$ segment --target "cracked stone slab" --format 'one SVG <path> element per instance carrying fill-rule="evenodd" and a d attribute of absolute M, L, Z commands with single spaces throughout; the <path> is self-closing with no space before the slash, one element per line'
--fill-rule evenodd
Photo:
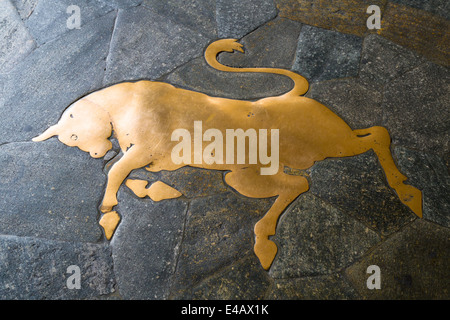
<path fill-rule="evenodd" d="M 450 103 L 450 75 L 448 69 L 431 63 L 426 63 L 408 72 L 391 82 L 387 87 L 384 96 L 383 111 L 384 125 L 391 134 L 393 142 L 398 145 L 423 151 L 443 156 L 449 152 L 450 131 L 449 127 L 450 111 L 448 107 Z"/>
<path fill-rule="evenodd" d="M 101 199 L 106 179 L 102 172 L 102 161 L 91 157 L 78 149 L 67 147 L 54 138 L 48 141 L 37 143 L 33 142 L 11 143 L 0 146 L 0 191 L 2 195 L 0 199 L 0 234 L 37 237 L 58 240 L 71 241 L 94 242 L 101 238 L 102 234 L 97 222 L 98 212 L 98 204 Z"/>
<path fill-rule="evenodd" d="M 416 186 L 423 191 L 423 218 L 444 226 L 450 227 L 450 178 L 448 170 L 444 161 L 439 157 L 435 155 L 415 151 L 400 147 L 397 147 L 394 152 L 396 158 L 402 171 L 408 176 L 408 183 Z"/>
<path fill-rule="evenodd" d="M 265 271 L 261 268 L 256 256 L 253 255 L 226 268 L 220 271 L 191 289 L 190 291 L 186 291 L 184 295 L 176 297 L 176 299 L 211 300 L 260 300 L 264 298 L 265 293 L 271 282 Z"/>
<path fill-rule="evenodd" d="M 111 5 L 118 9 L 124 9 L 141 5 L 144 1 L 145 0 L 101 0 L 100 1 L 109 4 L 107 5 Z"/>
<path fill-rule="evenodd" d="M 67 22 L 73 13 L 67 12 L 68 6 L 75 5 L 80 8 L 80 28 L 88 28 L 91 26 L 87 26 L 88 22 L 95 20 L 113 10 L 114 8 L 100 1 L 86 0 L 79 0 L 75 3 L 71 0 L 62 0 L 58 1 L 39 1 L 30 15 L 25 22 L 26 26 L 39 45 L 41 45 L 65 33 L 72 31 L 67 27 Z"/>
<path fill-rule="evenodd" d="M 450 34 L 448 31 L 450 28 L 450 21 L 444 18 L 425 11 L 416 9 L 411 7 L 389 2 L 386 6 L 383 14 L 381 23 L 382 27 L 378 32 L 381 35 L 392 41 L 410 49 L 424 56 L 432 62 L 446 66 L 450 66 Z"/>
<path fill-rule="evenodd" d="M 218 34 L 219 38 L 240 38 L 277 16 L 277 10 L 272 0 L 260 0 L 256 1 L 248 0 L 216 0 L 216 14 Z"/>
<path fill-rule="evenodd" d="M 326 203 L 310 193 L 304 193 L 296 200 L 282 217 L 277 228 L 277 234 L 272 238 L 278 245 L 278 252 L 269 274 L 275 278 L 296 278 L 308 276 L 331 274 L 349 265 L 359 258 L 370 248 L 380 241 L 380 237 L 374 232 L 358 221 Z"/>
<path fill-rule="evenodd" d="M 450 269 L 448 268 L 450 240 L 450 229 L 419 219 L 379 245 L 361 260 L 345 270 L 346 276 L 364 299 L 399 299 L 403 300 L 414 299 L 450 299 L 448 280 L 450 276 Z M 369 290 L 366 285 L 368 277 L 367 267 L 371 265 L 376 265 L 380 268 L 381 280 L 381 290 Z"/>
<path fill-rule="evenodd" d="M 12 0 L 11 2 L 13 3 L 17 10 L 22 20 L 24 20 L 28 18 L 31 14 L 36 6 L 38 0 Z"/>
<path fill-rule="evenodd" d="M 317 81 L 328 80 L 338 78 L 353 77 L 358 75 L 360 57 L 362 46 L 362 38 L 355 36 L 315 27 L 311 26 L 303 26 L 300 35 L 298 43 L 296 57 L 292 69 L 308 79 L 310 81 Z"/>
<path fill-rule="evenodd" d="M 204 49 L 210 40 L 198 31 L 188 28 L 152 11 L 146 7 L 134 7 L 119 11 L 117 18 L 114 35 L 111 42 L 110 54 L 108 58 L 107 68 L 104 80 L 105 85 L 126 81 L 144 79 L 150 80 L 158 78 L 197 56 L 202 55 Z M 136 32 L 136 30 L 151 30 L 151 32 Z"/>
<path fill-rule="evenodd" d="M 368 36 L 364 39 L 359 76 L 360 81 L 365 85 L 369 86 L 381 92 L 386 84 L 397 77 L 425 62 L 425 59 L 413 52 L 382 37 L 378 35 L 374 34 Z"/>
<path fill-rule="evenodd" d="M 167 0 L 163 1 L 157 0 L 144 0 L 143 5 L 160 15 L 166 17 L 178 24 L 184 25 L 190 29 L 199 31 L 207 37 L 212 39 L 217 37 L 215 9 L 216 11 L 215 1 L 207 0 Z"/>
<path fill-rule="evenodd" d="M 102 87 L 102 80 L 115 17 L 113 12 L 92 22 L 84 28 L 67 33 L 62 37 L 46 44 L 36 49 L 29 55 L 9 74 L 4 76 L 3 93 L 0 99 L 0 110 L 3 115 L 0 120 L 0 143 L 15 141 L 28 141 L 58 121 L 63 111 L 73 102 L 86 94 Z"/>
<path fill-rule="evenodd" d="M 339 116 L 353 129 L 360 129 L 382 124 L 383 120 L 382 115 L 382 101 L 383 97 L 380 92 L 369 87 L 361 85 L 357 79 L 340 79 L 314 83 L 311 86 L 307 96 L 323 104 Z"/>
<path fill-rule="evenodd" d="M 192 200 L 188 210 L 185 230 L 181 247 L 176 271 L 173 278 L 171 292 L 173 296 L 181 296 L 191 287 L 197 285 L 206 278 L 214 274 L 219 270 L 233 263 L 248 254 L 253 254 L 254 236 L 253 230 L 256 223 L 265 214 L 272 204 L 273 199 L 255 199 L 247 198 L 231 193 L 226 193 Z"/>
<path fill-rule="evenodd" d="M 369 16 L 366 12 L 368 5 L 379 5 L 381 11 L 383 15 L 383 10 L 386 0 L 371 0 L 370 4 L 366 1 L 362 0 L 336 0 L 332 1 L 314 0 L 275 0 L 279 12 L 279 16 L 301 22 L 309 25 L 338 31 L 343 33 L 361 36 L 365 35 L 368 31 L 366 21 Z"/>
<path fill-rule="evenodd" d="M 268 299 L 273 300 L 353 300 L 361 298 L 356 291 L 348 281 L 340 273 L 333 274 L 324 276 L 307 277 L 296 279 L 276 279 Z"/>
<path fill-rule="evenodd" d="M 16 9 L 9 0 L 0 1 L 0 41 L 2 44 L 0 48 L 0 74 L 8 72 L 25 57 L 36 47 L 36 43 L 24 25 Z"/>
<path fill-rule="evenodd" d="M 110 294 L 115 291 L 115 282 L 110 248 L 106 245 L 102 244 L 62 242 L 31 238 L 0 235 L 0 299 L 5 300 L 15 299 L 24 300 L 36 300 L 99 299 Z M 68 289 L 67 283 L 69 276 L 74 275 L 73 271 L 67 272 L 69 266 L 78 266 L 80 271 L 80 289 Z"/>
<path fill-rule="evenodd" d="M 184 225 L 187 203 L 183 200 L 164 200 L 156 203 L 148 199 L 139 199 L 128 189 L 121 187 L 118 194 L 118 204 L 116 208 L 122 219 L 116 230 L 111 242 L 113 252 L 114 268 L 120 294 L 125 299 L 167 299 L 171 278 L 174 272 Z"/>
<path fill-rule="evenodd" d="M 330 158 L 317 163 L 308 170 L 312 181 L 310 188 L 311 192 L 332 205 L 355 218 L 371 229 L 384 236 L 397 232 L 400 228 L 414 220 L 417 216 L 399 200 L 395 192 L 388 185 L 385 176 L 374 152 L 369 151 L 361 155 L 345 158 Z"/>

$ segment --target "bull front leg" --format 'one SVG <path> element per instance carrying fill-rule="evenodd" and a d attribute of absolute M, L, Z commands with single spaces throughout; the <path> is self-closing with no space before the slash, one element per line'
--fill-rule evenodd
<path fill-rule="evenodd" d="M 108 174 L 107 180 L 107 184 L 103 200 L 99 210 L 104 213 L 112 211 L 113 207 L 118 204 L 117 197 L 117 193 L 120 186 L 132 170 L 147 166 L 151 161 L 151 156 L 147 155 L 136 145 L 134 145 L 127 150 L 120 160 L 113 165 Z"/>

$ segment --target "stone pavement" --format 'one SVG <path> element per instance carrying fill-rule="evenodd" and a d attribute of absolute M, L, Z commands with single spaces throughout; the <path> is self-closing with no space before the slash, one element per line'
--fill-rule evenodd
<path fill-rule="evenodd" d="M 332 1 L 310 0 L 0 0 L 0 289 L 0 299 L 449 299 L 450 225 L 449 161 L 450 105 L 450 3 L 446 0 L 344 0 Z M 117 209 L 122 219 L 111 242 L 106 240 L 98 223 L 100 213 L 98 209 L 105 186 L 108 164 L 118 151 L 108 153 L 105 159 L 94 159 L 77 148 L 69 148 L 54 138 L 38 144 L 30 140 L 58 121 L 65 108 L 80 97 L 111 84 L 140 79 L 156 80 L 215 96 L 240 99 L 254 99 L 282 94 L 290 89 L 290 80 L 277 75 L 224 73 L 211 69 L 203 59 L 204 48 L 216 38 L 239 38 L 247 53 L 221 54 L 220 61 L 228 65 L 247 67 L 263 66 L 291 69 L 307 77 L 311 85 L 308 95 L 329 107 L 355 129 L 381 124 L 391 133 L 394 158 L 410 184 L 423 191 L 423 220 L 416 217 L 398 198 L 389 186 L 373 151 L 355 157 L 323 160 L 304 173 L 286 167 L 288 174 L 308 174 L 312 187 L 291 204 L 281 218 L 274 240 L 280 249 L 269 272 L 262 269 L 253 251 L 253 226 L 270 207 L 275 199 L 251 199 L 238 194 L 224 183 L 222 172 L 186 167 L 173 172 L 152 173 L 136 169 L 129 177 L 165 182 L 184 194 L 180 198 L 158 202 L 136 197 L 124 184 L 119 191 Z M 367 30 L 367 5 L 378 5 L 382 12 L 381 30 Z M 381 289 L 369 290 L 366 285 L 369 265 L 380 266 Z M 73 30 L 67 27 L 69 5 L 80 7 L 81 27 Z M 81 273 L 81 288 L 69 289 L 67 267 L 77 265 Z"/>

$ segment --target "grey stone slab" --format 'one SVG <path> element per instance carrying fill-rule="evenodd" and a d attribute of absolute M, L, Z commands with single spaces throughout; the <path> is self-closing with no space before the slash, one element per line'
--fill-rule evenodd
<path fill-rule="evenodd" d="M 239 42 L 244 45 L 245 54 L 238 52 L 232 53 L 223 53 L 219 55 L 219 61 L 226 65 L 237 67 L 268 67 L 290 69 L 294 61 L 296 50 L 296 45 L 301 28 L 301 24 L 287 19 L 277 18 L 263 25 L 254 31 L 242 38 Z"/>
<path fill-rule="evenodd" d="M 270 270 L 270 275 L 275 278 L 294 278 L 334 273 L 351 264 L 373 246 L 380 241 L 380 237 L 374 232 L 361 223 L 318 198 L 310 193 L 304 193 L 296 200 L 282 217 L 277 228 L 277 234 L 272 238 L 278 245 L 278 254 Z"/>
<path fill-rule="evenodd" d="M 17 10 L 22 20 L 26 19 L 30 16 L 37 4 L 38 0 L 11 0 L 12 4 L 13 3 Z"/>
<path fill-rule="evenodd" d="M 76 100 L 92 91 L 101 88 L 106 56 L 107 56 L 115 17 L 115 13 L 111 13 L 92 22 L 84 28 L 67 33 L 62 37 L 38 48 L 29 55 L 9 74 L 4 78 L 3 93 L 0 99 L 0 110 L 3 115 L 0 120 L 0 143 L 30 140 L 58 121 L 64 109 Z"/>
<path fill-rule="evenodd" d="M 354 300 L 360 298 L 360 297 L 356 291 L 346 279 L 341 274 L 337 273 L 331 275 L 311 277 L 307 277 L 298 279 L 276 279 L 268 299 L 275 300 Z"/>
<path fill-rule="evenodd" d="M 160 180 L 175 188 L 187 198 L 193 198 L 213 195 L 230 191 L 230 188 L 224 183 L 222 171 L 207 170 L 189 167 L 185 167 L 175 171 L 161 171 Z"/>
<path fill-rule="evenodd" d="M 311 86 L 307 96 L 325 105 L 344 120 L 353 129 L 365 128 L 377 125 L 381 125 L 383 121 L 382 114 L 382 101 L 383 97 L 381 93 L 369 87 L 366 87 L 360 84 L 357 79 L 340 79 L 314 83 Z"/>
<path fill-rule="evenodd" d="M 394 233 L 417 217 L 411 210 L 400 201 L 394 191 L 388 185 L 383 171 L 373 151 L 369 151 L 364 154 L 352 157 L 327 159 L 317 163 L 308 170 L 312 180 L 310 188 L 311 192 L 327 202 L 338 208 L 343 212 L 351 215 L 371 229 L 383 235 L 388 235 Z"/>
<path fill-rule="evenodd" d="M 443 17 L 450 21 L 450 3 L 446 0 L 429 0 L 425 1 L 421 0 L 392 0 L 390 1 L 399 4 L 408 6 L 426 11 Z"/>
<path fill-rule="evenodd" d="M 43 44 L 65 33 L 76 29 L 69 29 L 67 23 L 68 19 L 73 15 L 72 11 L 67 12 L 69 6 L 75 5 L 79 7 L 80 11 L 80 28 L 88 28 L 87 23 L 98 18 L 113 10 L 113 7 L 97 0 L 79 0 L 75 2 L 71 0 L 61 0 L 59 1 L 39 1 L 30 15 L 25 22 L 28 29 L 39 45 Z"/>
<path fill-rule="evenodd" d="M 102 160 L 90 158 L 89 154 L 75 148 L 67 147 L 54 138 L 44 142 L 11 143 L 0 146 L 0 234 L 37 237 L 60 240 L 73 241 L 94 242 L 101 238 L 102 233 L 97 221 L 99 213 L 98 206 L 101 199 L 106 178 L 102 171 Z"/>
<path fill-rule="evenodd" d="M 391 82 L 387 87 L 384 95 L 383 112 L 384 123 L 391 134 L 394 143 L 404 147 L 416 149 L 442 156 L 449 153 L 450 129 L 449 123 L 450 115 L 450 74 L 447 68 L 430 63 L 426 63 L 408 72 Z"/>
<path fill-rule="evenodd" d="M 249 0 L 216 0 L 216 14 L 218 33 L 219 38 L 240 38 L 262 25 L 266 22 L 276 17 L 277 11 L 275 4 L 272 0 L 259 0 L 255 1 Z"/>
<path fill-rule="evenodd" d="M 113 6 L 118 9 L 124 9 L 141 5 L 144 1 L 145 0 L 100 0 L 100 1 Z"/>
<path fill-rule="evenodd" d="M 9 0 L 0 1 L 0 41 L 2 44 L 0 47 L 0 74 L 8 72 L 19 62 L 25 57 L 36 47 L 36 43 L 24 25 L 16 9 Z"/>
<path fill-rule="evenodd" d="M 158 78 L 197 56 L 201 55 L 209 40 L 199 32 L 188 28 L 152 11 L 146 7 L 140 6 L 119 11 L 114 34 L 111 45 L 104 82 L 105 85 L 125 81 L 143 79 L 153 80 Z"/>
<path fill-rule="evenodd" d="M 244 255 L 253 254 L 254 238 L 254 226 L 259 219 L 263 217 L 272 204 L 273 199 L 252 199 L 229 193 L 195 199 L 190 202 L 182 244 L 180 250 L 177 268 L 172 281 L 171 294 L 175 296 L 182 296 L 186 291 L 217 272 L 241 259 Z"/>
<path fill-rule="evenodd" d="M 200 284 L 192 288 L 192 290 L 185 293 L 185 295 L 176 297 L 176 299 L 212 300 L 260 300 L 264 299 L 265 294 L 271 282 L 266 272 L 262 269 L 256 256 L 252 255 L 244 260 L 230 266 L 219 272 L 210 278 L 207 279 Z"/>
<path fill-rule="evenodd" d="M 165 200 L 156 203 L 149 199 L 140 199 L 124 186 L 119 190 L 118 199 L 119 203 L 115 209 L 121 216 L 121 220 L 111 241 L 111 245 L 113 250 L 114 268 L 118 286 L 118 290 L 124 299 L 167 299 L 171 278 L 174 272 L 183 231 L 187 205 L 185 201 L 177 199 L 173 200 Z"/>
<path fill-rule="evenodd" d="M 400 147 L 394 149 L 394 154 L 402 171 L 408 176 L 408 183 L 417 186 L 423 193 L 423 218 L 450 228 L 450 178 L 448 170 L 445 163 L 440 157 L 430 154 L 415 151 Z"/>
<path fill-rule="evenodd" d="M 419 219 L 382 243 L 362 259 L 346 270 L 346 276 L 364 299 L 409 300 L 426 300 L 437 299 L 448 300 L 450 296 L 448 282 L 450 275 L 450 269 L 448 268 L 450 240 L 450 229 Z M 367 267 L 374 264 L 380 268 L 381 280 L 381 290 L 368 290 L 366 283 L 368 278 Z"/>
<path fill-rule="evenodd" d="M 143 5 L 162 16 L 164 16 L 168 19 L 173 21 L 178 24 L 184 25 L 189 28 L 200 32 L 209 38 L 216 38 L 217 36 L 215 13 L 216 8 L 215 4 L 215 0 L 168 0 L 164 1 L 156 0 L 144 0 Z"/>
<path fill-rule="evenodd" d="M 362 52 L 359 76 L 362 83 L 380 91 L 384 91 L 384 86 L 390 81 L 426 61 L 415 53 L 380 36 L 373 33 L 365 38 Z"/>
<path fill-rule="evenodd" d="M 24 237 L 6 236 L 0 235 L 0 300 L 36 300 L 101 299 L 115 291 L 115 282 L 110 248 L 103 244 L 77 243 L 53 241 Z M 69 289 L 67 283 L 73 283 L 71 277 L 75 273 L 67 267 L 78 266 L 80 273 L 80 288 Z"/>
<path fill-rule="evenodd" d="M 301 31 L 298 43 L 296 58 L 292 69 L 305 77 L 310 81 L 317 81 L 348 77 L 357 77 L 362 46 L 362 38 L 352 35 L 340 33 L 336 31 L 328 30 L 305 25 Z"/>
<path fill-rule="evenodd" d="M 289 91 L 292 87 L 292 82 L 289 78 L 277 75 L 262 73 L 234 73 L 217 71 L 209 66 L 205 61 L 203 57 L 192 60 L 168 75 L 164 80 L 178 87 L 200 92 L 213 96 L 237 99 L 249 100 L 272 96 L 280 95 Z"/>

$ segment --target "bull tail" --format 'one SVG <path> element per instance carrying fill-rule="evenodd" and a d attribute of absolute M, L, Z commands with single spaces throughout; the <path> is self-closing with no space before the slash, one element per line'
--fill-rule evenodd
<path fill-rule="evenodd" d="M 309 85 L 307 79 L 300 75 L 289 70 L 274 68 L 239 68 L 226 66 L 218 62 L 217 55 L 222 52 L 234 52 L 234 50 L 244 53 L 243 45 L 237 42 L 237 39 L 221 39 L 210 44 L 205 51 L 205 59 L 210 66 L 218 70 L 228 72 L 238 72 L 267 73 L 283 75 L 289 77 L 294 83 L 294 88 L 286 94 L 298 96 L 304 94 L 308 91 Z"/>

